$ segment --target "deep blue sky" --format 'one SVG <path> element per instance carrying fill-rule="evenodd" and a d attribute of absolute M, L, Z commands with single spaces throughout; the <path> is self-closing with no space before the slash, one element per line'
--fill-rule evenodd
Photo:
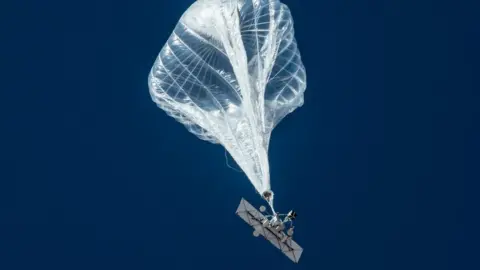
<path fill-rule="evenodd" d="M 2 80 L 0 99 L 0 270 L 147 269 L 281 269 L 479 269 L 477 182 L 480 178 L 478 153 L 480 149 L 478 120 L 480 27 L 477 1 L 354 1 L 286 0 L 295 18 L 296 35 L 307 71 L 308 83 L 304 106 L 286 118 L 273 132 L 270 153 L 272 183 L 278 209 L 284 211 L 295 208 L 299 214 L 296 239 L 305 249 L 300 265 L 294 265 L 265 241 L 252 237 L 250 228 L 233 214 L 242 196 L 258 205 L 261 201 L 244 175 L 227 168 L 222 147 L 198 140 L 154 105 L 147 90 L 147 76 L 157 54 L 191 0 L 81 1 L 53 1 L 2 1 L 0 56 Z"/>

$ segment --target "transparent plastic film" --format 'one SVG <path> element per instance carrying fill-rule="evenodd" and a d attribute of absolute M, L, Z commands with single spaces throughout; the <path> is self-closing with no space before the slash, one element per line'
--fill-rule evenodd
<path fill-rule="evenodd" d="M 154 102 L 169 115 L 186 126 L 188 130 L 203 140 L 223 145 L 246 175 L 259 194 L 271 190 L 268 154 L 268 149 L 271 133 L 275 126 L 287 115 L 303 104 L 303 96 L 306 86 L 306 74 L 294 36 L 293 21 L 288 7 L 277 0 L 200 0 L 193 3 L 180 19 L 173 32 L 159 54 L 149 74 L 149 87 L 151 96 Z M 269 203 L 273 210 L 273 192 Z"/>

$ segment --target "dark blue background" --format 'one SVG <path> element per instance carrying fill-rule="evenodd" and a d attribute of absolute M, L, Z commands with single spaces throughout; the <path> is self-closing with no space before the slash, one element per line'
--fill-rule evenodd
<path fill-rule="evenodd" d="M 0 269 L 247 269 L 479 269 L 478 219 L 479 141 L 478 119 L 480 26 L 478 1 L 346 1 L 284 1 L 291 8 L 295 21 L 296 35 L 307 71 L 308 83 L 304 106 L 286 118 L 273 132 L 270 151 L 272 181 L 277 210 L 286 211 L 294 207 L 299 214 L 296 239 L 305 249 L 300 265 L 294 265 L 266 241 L 252 237 L 250 228 L 234 214 L 240 198 L 245 197 L 257 205 L 261 202 L 245 176 L 226 167 L 223 148 L 199 140 L 155 106 L 148 93 L 147 76 L 155 58 L 181 15 L 192 2 L 188 0 L 168 1 L 47 1 L 2 1 L 0 59 L 1 64 L 0 207 Z"/>

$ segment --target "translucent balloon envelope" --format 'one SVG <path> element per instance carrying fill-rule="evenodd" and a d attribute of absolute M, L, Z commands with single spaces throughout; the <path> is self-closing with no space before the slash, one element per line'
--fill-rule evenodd
<path fill-rule="evenodd" d="M 173 32 L 157 57 L 149 76 L 149 87 L 152 98 L 156 104 L 201 139 L 220 144 L 224 146 L 247 176 L 258 192 L 268 196 L 267 200 L 271 201 L 273 194 L 270 190 L 270 178 L 268 158 L 268 147 L 272 130 L 285 116 L 303 104 L 303 96 L 306 86 L 306 75 L 294 35 L 293 21 L 288 7 L 277 0 L 200 0 L 193 3 L 180 19 Z"/>

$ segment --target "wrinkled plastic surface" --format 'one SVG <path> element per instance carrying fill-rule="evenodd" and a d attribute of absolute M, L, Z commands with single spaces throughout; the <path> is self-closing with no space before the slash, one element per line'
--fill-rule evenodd
<path fill-rule="evenodd" d="M 149 76 L 149 90 L 155 103 L 201 139 L 220 144 L 226 148 L 260 194 L 270 189 L 270 178 L 268 158 L 268 149 L 270 136 L 273 129 L 285 116 L 303 104 L 303 96 L 306 86 L 306 74 L 294 36 L 293 21 L 288 7 L 277 0 L 200 0 L 193 3 L 180 19 L 173 32 L 157 57 Z"/>

